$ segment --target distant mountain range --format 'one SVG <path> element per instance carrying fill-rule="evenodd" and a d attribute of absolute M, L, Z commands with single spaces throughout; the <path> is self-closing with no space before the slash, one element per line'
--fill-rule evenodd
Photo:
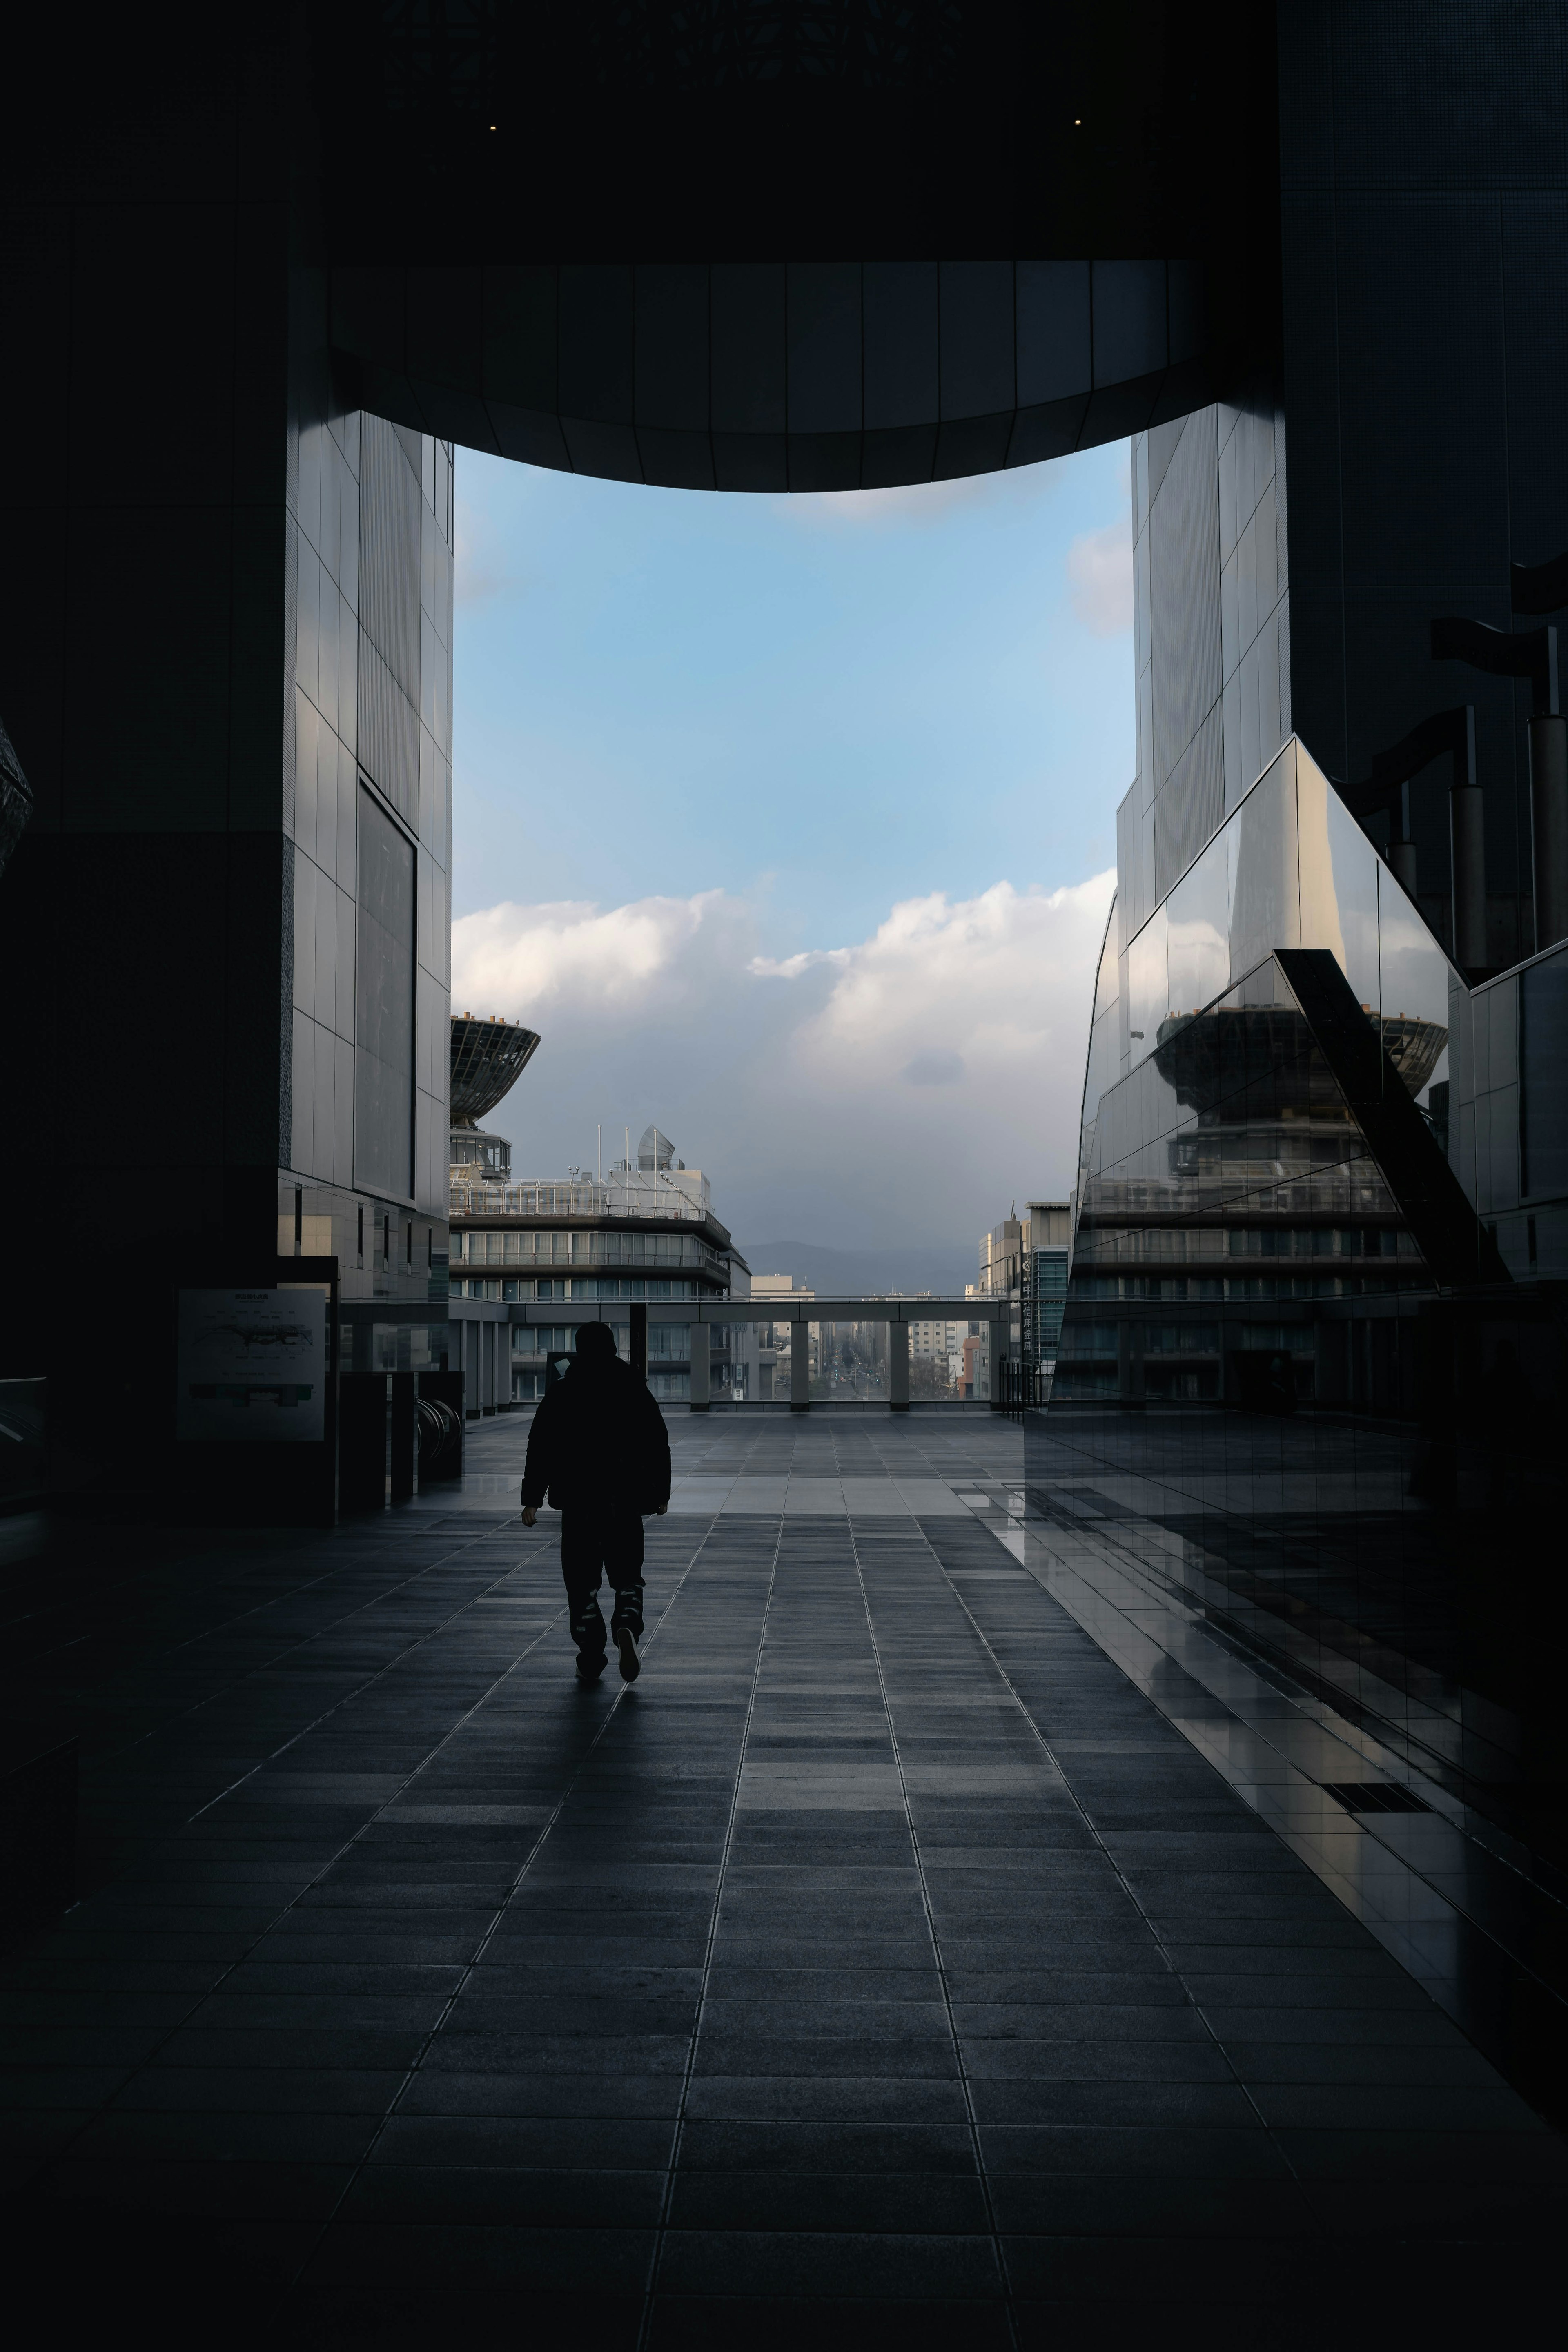
<path fill-rule="evenodd" d="M 927 1292 L 962 1297 L 967 1285 L 977 1281 L 978 1250 L 919 1245 L 872 1249 L 839 1249 L 790 1241 L 763 1244 L 737 1244 L 753 1274 L 791 1275 L 796 1282 L 824 1297 L 872 1296 L 893 1292 Z"/>

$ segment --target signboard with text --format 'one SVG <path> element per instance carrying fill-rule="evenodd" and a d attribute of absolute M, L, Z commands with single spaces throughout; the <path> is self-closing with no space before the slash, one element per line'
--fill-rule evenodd
<path fill-rule="evenodd" d="M 187 1289 L 179 1292 L 176 1433 L 177 1440 L 254 1443 L 321 1443 L 326 1435 L 325 1408 L 328 1364 L 328 1290 L 302 1286 L 235 1289 Z"/>

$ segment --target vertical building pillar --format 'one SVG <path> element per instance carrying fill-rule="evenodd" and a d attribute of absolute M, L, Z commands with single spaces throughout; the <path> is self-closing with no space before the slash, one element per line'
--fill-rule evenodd
<path fill-rule="evenodd" d="M 694 1319 L 689 1327 L 689 1402 L 691 1411 L 707 1412 L 710 1405 L 710 1332 L 706 1323 Z"/>
<path fill-rule="evenodd" d="M 1468 974 L 1487 968 L 1484 806 L 1482 792 L 1478 785 L 1462 785 L 1450 793 L 1451 821 L 1454 961 Z"/>
<path fill-rule="evenodd" d="M 402 1370 L 390 1375 L 390 1496 L 395 1503 L 405 1499 L 416 1491 L 417 1428 L 414 1373 Z"/>
<path fill-rule="evenodd" d="M 1488 968 L 1484 798 L 1477 779 L 1473 706 L 1465 707 L 1466 734 L 1464 744 L 1456 743 L 1450 803 L 1453 960 L 1469 975 Z"/>
<path fill-rule="evenodd" d="M 910 1336 L 908 1323 L 892 1319 L 888 1326 L 889 1387 L 890 1408 L 896 1412 L 908 1412 L 910 1403 Z"/>
<path fill-rule="evenodd" d="M 1531 797 L 1535 949 L 1537 953 L 1568 935 L 1568 718 L 1555 713 L 1531 718 L 1527 726 Z"/>
<path fill-rule="evenodd" d="M 810 1325 L 802 1318 L 793 1320 L 790 1326 L 791 1392 L 790 1408 L 793 1412 L 809 1411 L 810 1352 Z"/>
<path fill-rule="evenodd" d="M 637 1378 L 646 1381 L 647 1375 L 647 1309 L 646 1304 L 635 1303 L 630 1306 L 629 1344 L 631 1368 Z"/>
<path fill-rule="evenodd" d="M 1415 844 L 1407 840 L 1400 840 L 1390 844 L 1387 861 L 1396 879 L 1413 902 L 1418 896 L 1416 848 Z"/>

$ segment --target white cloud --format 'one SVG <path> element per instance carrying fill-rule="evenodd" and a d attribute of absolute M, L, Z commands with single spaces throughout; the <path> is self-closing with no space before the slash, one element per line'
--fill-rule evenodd
<path fill-rule="evenodd" d="M 516 1143 L 518 1173 L 548 1173 L 593 1157 L 598 1121 L 616 1138 L 657 1118 L 686 1160 L 710 1173 L 718 1213 L 743 1239 L 969 1241 L 1016 1196 L 1070 1184 L 1092 982 L 1113 876 L 1050 892 L 1000 884 L 969 900 L 934 895 L 897 904 L 868 940 L 773 960 L 759 952 L 755 908 L 721 890 L 603 908 L 588 903 L 501 904 L 453 924 L 453 1004 L 525 1019 L 542 1032 L 541 1052 L 492 1122 Z"/>
<path fill-rule="evenodd" d="M 1119 520 L 1073 540 L 1066 559 L 1072 607 L 1077 618 L 1094 635 L 1118 635 L 1131 628 L 1133 569 L 1130 518 L 1124 514 Z"/>
<path fill-rule="evenodd" d="M 752 975 L 764 978 L 797 979 L 809 971 L 823 965 L 842 966 L 850 961 L 854 951 L 848 949 L 805 950 L 780 961 L 760 956 L 752 957 L 747 968 Z"/>
<path fill-rule="evenodd" d="M 685 899 L 653 898 L 605 911 L 589 902 L 562 901 L 525 906 L 506 902 L 455 920 L 452 927 L 453 998 L 530 1021 L 564 1001 L 576 1015 L 621 1011 L 688 979 L 697 942 L 710 950 L 715 928 L 732 929 L 735 917 L 722 892 L 713 891 Z"/>

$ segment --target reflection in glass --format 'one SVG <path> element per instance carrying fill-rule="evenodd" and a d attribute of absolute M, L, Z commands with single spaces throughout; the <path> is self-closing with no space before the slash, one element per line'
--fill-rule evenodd
<path fill-rule="evenodd" d="M 1447 1150 L 1449 1064 L 1447 1047 L 1458 996 L 1468 1002 L 1468 989 L 1391 872 L 1378 863 L 1380 991 L 1384 1045 L 1411 1093 L 1431 1118 Z"/>
<path fill-rule="evenodd" d="M 1141 930 L 1131 943 L 1128 958 L 1129 1002 L 1129 1033 L 1134 1066 L 1152 1050 L 1157 1033 L 1169 1010 L 1170 1002 L 1165 912 L 1163 908 Z"/>
<path fill-rule="evenodd" d="M 1567 1860 L 1561 1720 L 1562 1398 L 1568 1393 L 1568 1320 L 1560 1286 L 1519 1275 L 1556 1270 L 1550 1212 L 1568 1189 L 1568 949 L 1472 995 L 1417 911 L 1304 751 L 1290 745 L 1241 803 L 1220 835 L 1227 898 L 1218 925 L 1211 844 L 1130 949 L 1133 1066 L 1108 1084 L 1091 1049 L 1070 1282 L 1049 1409 L 1026 1418 L 1030 1506 L 1066 1564 L 1109 1560 L 1130 1596 L 1160 1591 L 1310 1697 L 1321 1723 L 1352 1745 L 1370 1734 L 1391 1778 L 1417 1774 L 1519 1841 L 1512 1853 Z M 1406 1089 L 1481 1213 L 1517 1211 L 1513 1282 L 1499 1260 L 1451 1251 L 1440 1286 L 1414 1235 L 1413 1220 L 1441 1261 L 1440 1167 L 1409 1118 Z M 1368 1055 L 1358 1005 L 1384 1050 Z"/>
<path fill-rule="evenodd" d="M 1225 828 L 1228 861 L 1230 974 L 1237 979 L 1279 947 L 1300 945 L 1294 793 L 1296 745 L 1285 746 L 1236 811 Z"/>
<path fill-rule="evenodd" d="M 1301 945 L 1332 951 L 1363 1011 L 1374 1016 L 1379 1007 L 1377 856 L 1357 822 L 1312 761 L 1298 751 L 1297 782 Z"/>
<path fill-rule="evenodd" d="M 1171 894 L 1166 906 L 1170 1012 L 1174 1015 L 1191 1014 L 1210 1004 L 1230 982 L 1227 844 L 1223 833 L 1217 835 Z"/>

